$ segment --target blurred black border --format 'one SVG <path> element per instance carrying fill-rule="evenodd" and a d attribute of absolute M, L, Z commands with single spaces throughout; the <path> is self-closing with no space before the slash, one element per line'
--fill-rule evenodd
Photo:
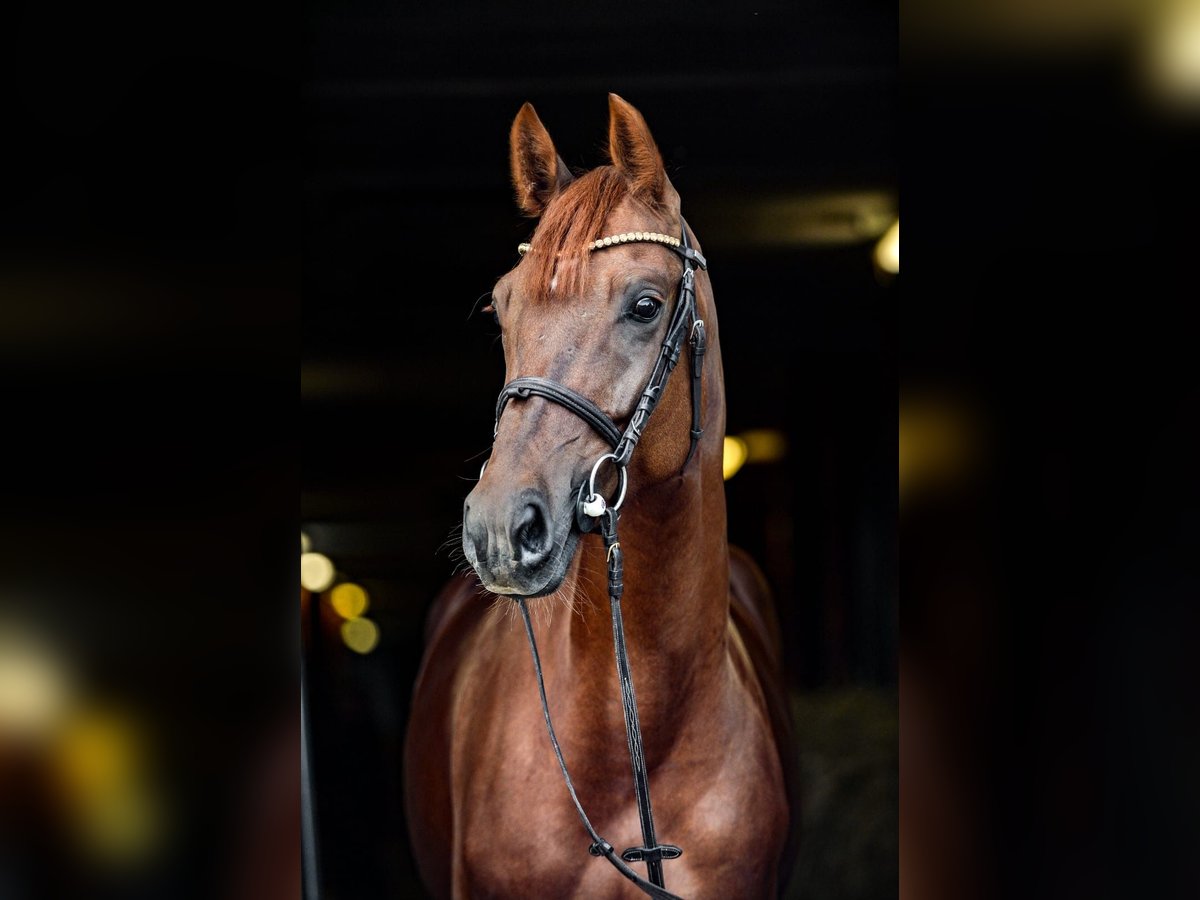
<path fill-rule="evenodd" d="M 301 426 L 298 413 L 300 136 L 296 16 L 284 8 L 29 5 L 11 11 L 5 36 L 6 160 L 0 259 L 0 368 L 5 382 L 3 520 L 0 530 L 0 615 L 43 632 L 72 669 L 83 703 L 127 714 L 147 741 L 166 810 L 163 850 L 148 867 L 105 872 L 90 866 L 15 799 L 0 820 L 6 883 L 19 897 L 235 896 L 263 869 L 297 868 L 286 838 L 291 812 L 270 778 L 290 765 L 298 685 L 296 557 Z M 273 804 L 273 836 L 261 826 Z"/>
<path fill-rule="evenodd" d="M 902 677 L 902 733 L 937 736 L 952 797 L 941 829 L 902 833 L 902 863 L 941 859 L 934 845 L 953 831 L 970 835 L 972 866 L 913 863 L 911 887 L 928 896 L 1195 896 L 1198 886 L 1190 849 L 1195 841 L 1197 719 L 1194 704 L 1200 517 L 1195 461 L 1200 455 L 1200 394 L 1194 348 L 1195 119 L 1166 114 L 1139 91 L 1132 33 L 1117 40 L 1005 41 L 1002 37 L 906 50 L 902 96 L 906 303 L 900 317 L 901 410 L 934 400 L 965 415 L 979 442 L 970 476 L 901 504 Z M 925 760 L 917 740 L 901 756 L 901 774 Z M 946 799 L 912 793 L 912 806 Z"/>

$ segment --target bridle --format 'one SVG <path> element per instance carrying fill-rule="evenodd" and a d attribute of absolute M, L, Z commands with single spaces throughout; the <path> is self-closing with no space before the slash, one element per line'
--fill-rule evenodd
<path fill-rule="evenodd" d="M 628 485 L 627 468 L 646 424 L 662 396 L 668 378 L 678 362 L 685 343 L 690 346 L 692 423 L 685 469 L 693 457 L 702 432 L 701 413 L 702 366 L 706 347 L 705 325 L 696 308 L 695 270 L 708 268 L 704 256 L 691 247 L 686 221 L 681 220 L 681 238 L 654 232 L 629 232 L 598 239 L 587 245 L 590 252 L 630 243 L 658 243 L 680 256 L 684 264 L 677 301 L 651 375 L 624 431 L 590 399 L 557 382 L 537 376 L 517 377 L 503 388 L 497 401 L 494 436 L 498 432 L 500 419 L 509 400 L 538 396 L 567 408 L 598 432 L 614 450 L 597 458 L 588 479 L 580 485 L 576 498 L 576 526 L 585 534 L 598 526 L 605 545 L 615 656 L 643 845 L 625 850 L 618 856 L 611 844 L 597 834 L 577 797 L 550 717 L 541 664 L 525 597 L 517 597 L 533 659 L 543 713 L 549 737 L 569 793 L 583 825 L 593 841 L 588 851 L 594 856 L 602 856 L 645 893 L 660 900 L 680 900 L 664 888 L 662 860 L 679 858 L 683 851 L 675 845 L 657 843 L 655 832 L 637 703 L 628 660 L 621 607 L 623 588 L 623 558 L 616 527 Z M 604 462 L 612 463 L 618 474 L 618 496 L 611 505 L 596 489 L 596 475 Z M 627 865 L 631 862 L 646 862 L 649 880 L 644 879 Z M 523 254 L 533 248 L 524 243 L 518 249 Z"/>

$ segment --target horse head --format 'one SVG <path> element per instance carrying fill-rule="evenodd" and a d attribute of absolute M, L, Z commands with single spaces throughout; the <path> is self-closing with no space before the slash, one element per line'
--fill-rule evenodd
<path fill-rule="evenodd" d="M 512 179 L 521 211 L 540 220 L 519 264 L 497 282 L 490 303 L 501 330 L 508 382 L 532 376 L 560 385 L 589 401 L 621 430 L 630 421 L 657 366 L 681 294 L 685 264 L 678 249 L 684 229 L 679 196 L 667 177 L 661 156 L 641 113 L 611 93 L 608 149 L 611 163 L 576 176 L 568 169 L 530 103 L 523 106 L 512 125 L 510 137 Z M 569 408 L 540 396 L 522 394 L 498 420 L 491 457 L 464 505 L 463 550 L 485 588 L 499 595 L 542 596 L 557 591 L 570 569 L 579 537 L 576 525 L 577 497 L 599 457 L 613 449 L 603 435 Z M 646 424 L 645 439 L 629 461 L 628 474 L 642 489 L 680 476 L 691 450 L 688 421 L 691 414 L 687 379 L 666 381 L 656 415 Z M 607 468 L 599 482 L 607 492 L 616 487 L 616 471 Z"/>

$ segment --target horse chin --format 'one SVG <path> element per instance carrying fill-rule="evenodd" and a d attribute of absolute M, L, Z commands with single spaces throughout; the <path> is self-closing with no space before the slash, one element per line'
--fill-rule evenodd
<path fill-rule="evenodd" d="M 542 587 L 523 596 L 531 598 L 537 598 L 547 596 L 554 593 L 560 589 L 573 563 L 578 542 L 579 534 L 572 527 L 561 545 L 561 549 L 547 564 L 550 570 L 548 579 Z"/>
<path fill-rule="evenodd" d="M 482 584 L 490 592 L 499 596 L 506 596 L 513 600 L 541 598 L 553 594 L 561 588 L 573 564 L 579 536 L 572 527 L 559 545 L 559 549 L 550 560 L 523 584 L 502 584 L 489 583 L 479 572 L 478 567 L 474 566 Z"/>

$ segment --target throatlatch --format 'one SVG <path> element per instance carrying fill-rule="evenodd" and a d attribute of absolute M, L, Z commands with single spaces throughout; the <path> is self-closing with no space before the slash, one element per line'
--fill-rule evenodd
<path fill-rule="evenodd" d="M 611 845 L 597 834 L 579 801 L 559 745 L 549 711 L 541 664 L 525 597 L 517 597 L 533 659 L 543 713 L 550 740 L 569 793 L 592 843 L 589 849 L 592 855 L 605 857 L 624 876 L 649 895 L 660 900 L 681 900 L 666 890 L 661 861 L 678 858 L 683 851 L 675 845 L 657 843 L 636 697 L 628 660 L 621 606 L 624 585 L 623 556 L 617 533 L 618 518 L 628 484 L 627 467 L 646 424 L 657 405 L 687 341 L 692 349 L 691 382 L 692 422 L 689 451 L 683 468 L 691 462 L 702 434 L 701 401 L 703 358 L 707 349 L 705 327 L 697 312 L 694 283 L 696 267 L 706 268 L 706 259 L 691 247 L 686 222 L 682 222 L 679 240 L 659 233 L 635 232 L 598 239 L 587 246 L 592 251 L 627 243 L 657 243 L 680 255 L 685 263 L 676 306 L 649 380 L 623 432 L 594 402 L 563 385 L 541 377 L 527 376 L 515 379 L 504 387 L 497 400 L 495 430 L 509 400 L 539 396 L 565 407 L 585 421 L 614 448 L 596 460 L 587 481 L 580 485 L 576 501 L 576 523 L 582 533 L 599 527 L 606 554 L 615 657 L 635 792 L 643 840 L 642 846 L 627 849 L 618 856 Z M 611 504 L 596 489 L 597 472 L 605 461 L 611 462 L 618 472 L 618 495 Z M 629 867 L 629 861 L 647 864 L 648 882 Z M 523 243 L 519 252 L 528 252 L 532 247 Z"/>

